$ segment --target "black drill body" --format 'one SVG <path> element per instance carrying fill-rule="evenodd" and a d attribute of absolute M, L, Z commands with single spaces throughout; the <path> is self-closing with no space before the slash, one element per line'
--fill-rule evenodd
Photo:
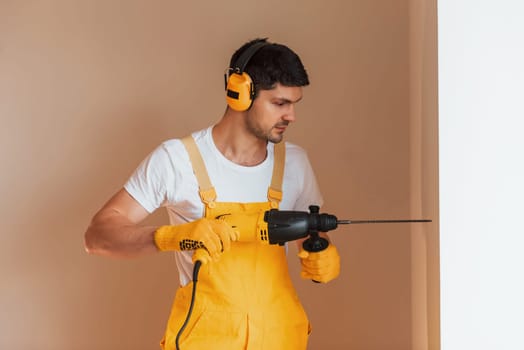
<path fill-rule="evenodd" d="M 282 245 L 287 242 L 308 237 L 303 243 L 303 247 L 306 251 L 313 252 L 317 252 L 325 249 L 329 244 L 326 239 L 318 235 L 319 232 L 326 232 L 336 229 L 338 225 L 338 221 L 336 216 L 328 214 L 319 214 L 319 207 L 313 205 L 309 207 L 310 212 L 292 211 L 284 211 L 273 209 L 266 212 L 264 216 L 264 221 L 267 222 L 269 243 Z"/>

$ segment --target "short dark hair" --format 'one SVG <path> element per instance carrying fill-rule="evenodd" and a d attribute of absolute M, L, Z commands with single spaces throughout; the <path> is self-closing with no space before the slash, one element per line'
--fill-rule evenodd
<path fill-rule="evenodd" d="M 259 42 L 267 42 L 268 44 L 259 49 L 250 59 L 245 68 L 245 72 L 250 76 L 253 81 L 255 89 L 255 97 L 259 90 L 269 90 L 275 87 L 275 84 L 279 83 L 285 86 L 298 87 L 309 85 L 309 79 L 306 71 L 298 55 L 288 47 L 284 45 L 275 43 L 269 43 L 266 38 L 257 38 L 246 43 L 237 50 L 232 56 L 230 62 L 230 67 L 233 67 L 240 56 L 246 49 Z"/>

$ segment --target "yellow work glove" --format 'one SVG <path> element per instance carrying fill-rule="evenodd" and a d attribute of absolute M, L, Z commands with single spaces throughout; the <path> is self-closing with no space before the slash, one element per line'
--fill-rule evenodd
<path fill-rule="evenodd" d="M 204 263 L 208 262 L 210 259 L 217 260 L 221 253 L 230 249 L 231 241 L 236 241 L 238 233 L 224 221 L 213 219 L 202 218 L 195 221 L 179 225 L 168 225 L 159 227 L 154 234 L 154 241 L 159 250 L 164 251 L 168 251 L 175 250 L 180 251 L 199 250 L 198 258 Z"/>
<path fill-rule="evenodd" d="M 331 242 L 327 248 L 319 252 L 311 252 L 305 251 L 302 247 L 298 255 L 301 260 L 301 267 L 302 265 L 301 276 L 304 279 L 310 279 L 317 282 L 326 283 L 336 278 L 340 272 L 340 257 L 336 248 Z"/>

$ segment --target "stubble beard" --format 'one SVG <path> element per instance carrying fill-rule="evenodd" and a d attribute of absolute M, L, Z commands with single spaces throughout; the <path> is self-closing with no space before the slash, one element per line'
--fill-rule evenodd
<path fill-rule="evenodd" d="M 277 124 L 266 131 L 260 127 L 260 126 L 253 122 L 252 118 L 248 118 L 246 123 L 248 131 L 252 133 L 256 137 L 267 142 L 278 143 L 282 141 L 283 137 L 283 133 L 279 133 L 275 135 L 272 134 L 273 129 L 280 124 Z"/>

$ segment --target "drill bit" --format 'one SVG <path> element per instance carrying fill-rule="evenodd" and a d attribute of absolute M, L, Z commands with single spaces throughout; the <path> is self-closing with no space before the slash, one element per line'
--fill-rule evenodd
<path fill-rule="evenodd" d="M 385 223 L 415 223 L 432 222 L 432 220 L 422 219 L 417 219 L 415 220 L 337 220 L 337 224 L 366 224 Z"/>

